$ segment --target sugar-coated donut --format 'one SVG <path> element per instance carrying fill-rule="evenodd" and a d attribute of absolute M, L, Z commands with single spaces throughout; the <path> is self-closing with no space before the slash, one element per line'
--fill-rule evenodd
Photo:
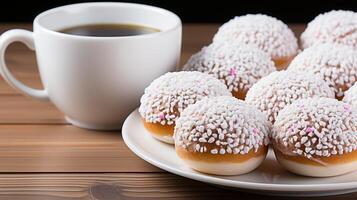
<path fill-rule="evenodd" d="M 276 70 L 274 64 L 270 57 L 267 54 L 256 47 L 251 45 L 240 44 L 216 43 L 212 43 L 212 44 L 204 48 L 200 51 L 192 56 L 185 65 L 183 69 L 190 71 L 198 71 L 210 74 L 224 82 L 235 97 L 240 99 L 244 99 L 247 91 L 251 86 L 261 78 Z"/>
<path fill-rule="evenodd" d="M 287 69 L 292 69 L 304 71 L 313 73 L 321 76 L 330 86 L 334 88 L 335 92 L 336 98 L 340 100 L 343 98 L 344 92 L 349 88 L 356 82 L 357 78 L 357 50 L 349 46 L 337 44 L 327 43 L 322 44 L 318 44 L 306 49 L 301 53 L 295 57 Z"/>
<path fill-rule="evenodd" d="M 316 44 L 327 43 L 337 43 L 351 46 L 357 49 L 357 13 L 352 11 L 334 10 L 329 12 L 318 15 L 316 18 L 309 23 L 306 29 L 301 35 L 301 45 L 303 48 L 307 48 Z"/>
<path fill-rule="evenodd" d="M 279 111 L 288 105 L 299 99 L 303 99 L 313 97 L 325 97 L 334 98 L 335 94 L 333 89 L 319 76 L 307 72 L 291 70 L 284 70 L 272 73 L 258 81 L 248 92 L 246 98 L 247 103 L 254 106 L 267 115 L 270 122 L 274 123 Z"/>
<path fill-rule="evenodd" d="M 176 119 L 180 116 L 180 114 L 188 105 L 193 104 L 197 101 L 207 97 L 223 96 L 224 95 L 231 96 L 231 94 L 225 85 L 217 79 L 209 75 L 199 72 L 170 72 L 161 76 L 155 80 L 146 88 L 143 96 L 141 97 L 139 111 L 141 115 L 144 126 L 154 137 L 164 142 L 173 144 L 173 133 Z"/>
<path fill-rule="evenodd" d="M 175 140 L 175 148 L 178 156 L 190 167 L 198 171 L 211 174 L 224 175 L 234 175 L 247 173 L 258 167 L 265 158 L 268 148 L 269 139 L 268 135 L 271 130 L 271 124 L 267 119 L 265 115 L 255 108 L 246 104 L 244 101 L 228 96 L 207 98 L 187 107 L 181 114 L 176 123 L 174 136 Z"/>
<path fill-rule="evenodd" d="M 220 27 L 213 40 L 216 44 L 217 42 L 240 43 L 244 43 L 256 46 L 270 55 L 278 70 L 286 68 L 291 59 L 298 53 L 298 45 L 297 40 L 293 33 L 286 24 L 276 18 L 261 14 L 250 14 L 242 16 L 235 17 Z"/>
<path fill-rule="evenodd" d="M 310 98 L 296 101 L 279 112 L 279 114 L 273 127 L 272 141 L 276 157 L 279 163 L 288 170 L 297 174 L 316 177 L 323 177 L 339 175 L 356 170 L 357 170 L 357 133 L 357 110 L 347 104 L 331 98 Z"/>

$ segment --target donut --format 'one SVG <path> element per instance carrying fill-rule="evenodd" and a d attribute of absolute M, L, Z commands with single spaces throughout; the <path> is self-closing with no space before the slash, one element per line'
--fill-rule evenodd
<path fill-rule="evenodd" d="M 199 72 L 187 72 L 184 71 L 180 72 L 170 72 L 163 75 L 156 79 L 146 88 L 144 93 L 140 100 L 139 112 L 141 116 L 144 127 L 152 136 L 161 141 L 172 144 L 174 143 L 173 137 L 174 128 L 176 119 L 179 117 L 181 112 L 189 105 L 206 97 L 224 96 L 223 95 L 231 96 L 231 94 L 225 85 L 217 79 L 209 75 Z"/>
<path fill-rule="evenodd" d="M 346 91 L 345 90 L 343 101 L 344 102 L 351 105 L 353 107 L 357 108 L 357 84 L 356 82 L 353 86 Z"/>
<path fill-rule="evenodd" d="M 203 48 L 197 53 L 193 55 L 183 67 L 184 70 L 193 71 L 199 71 L 205 73 L 210 74 L 224 82 L 235 97 L 240 99 L 244 99 L 247 91 L 251 86 L 261 78 L 276 70 L 275 69 L 274 64 L 269 55 L 254 46 L 242 44 L 238 45 L 233 45 L 226 43 L 213 43 L 210 45 Z"/>
<path fill-rule="evenodd" d="M 347 104 L 335 99 L 334 98 L 314 98 L 298 100 L 281 110 L 273 126 L 272 141 L 275 154 L 278 161 L 287 170 L 297 174 L 315 177 L 326 177 L 344 174 L 353 171 L 357 169 L 357 133 L 357 110 Z"/>
<path fill-rule="evenodd" d="M 298 52 L 298 45 L 297 40 L 293 33 L 286 24 L 276 18 L 261 14 L 249 14 L 242 16 L 237 16 L 221 26 L 215 35 L 213 41 L 215 42 L 242 43 L 254 45 L 270 55 L 275 64 L 275 65 L 278 70 L 285 69 L 290 61 Z"/>
<path fill-rule="evenodd" d="M 299 71 L 291 70 L 285 70 L 281 71 L 274 72 L 258 81 L 248 92 L 245 100 L 248 104 L 252 105 L 267 115 L 270 122 L 274 123 L 279 112 L 281 110 L 286 106 L 290 104 L 299 99 L 303 99 L 313 97 L 325 97 L 334 98 L 334 91 L 321 77 L 311 73 Z"/>
<path fill-rule="evenodd" d="M 343 98 L 344 92 L 349 88 L 356 82 L 357 76 L 357 50 L 356 50 L 349 46 L 337 44 L 329 43 L 322 44 L 318 44 L 306 49 L 301 53 L 295 57 L 287 69 L 292 69 L 304 71 L 309 72 L 320 75 L 330 86 L 334 88 L 336 97 L 339 101 Z"/>
<path fill-rule="evenodd" d="M 219 175 L 235 175 L 247 173 L 253 170 L 259 166 L 265 158 L 268 150 L 269 136 L 271 129 L 271 125 L 266 116 L 262 113 L 253 107 L 248 105 L 244 101 L 228 96 L 221 96 L 219 97 L 207 98 L 187 107 L 181 114 L 176 123 L 174 135 L 175 141 L 175 149 L 179 158 L 191 168 L 200 172 Z"/>
<path fill-rule="evenodd" d="M 327 43 L 335 43 L 347 45 L 357 49 L 357 13 L 352 11 L 337 10 L 333 10 L 319 15 L 308 24 L 306 29 L 301 35 L 300 39 L 302 48 L 307 48 L 316 44 Z"/>

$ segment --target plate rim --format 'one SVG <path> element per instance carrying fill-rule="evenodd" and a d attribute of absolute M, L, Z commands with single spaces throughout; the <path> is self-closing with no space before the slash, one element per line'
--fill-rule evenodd
<path fill-rule="evenodd" d="M 195 173 L 189 173 L 171 166 L 164 164 L 158 160 L 151 158 L 146 151 L 141 150 L 136 146 L 132 143 L 128 131 L 128 127 L 135 115 L 139 113 L 137 108 L 131 112 L 124 122 L 121 131 L 123 140 L 130 150 L 142 159 L 159 168 L 174 174 L 187 178 L 202 182 L 224 186 L 229 187 L 245 189 L 256 190 L 276 191 L 287 192 L 293 192 L 306 191 L 310 192 L 323 191 L 335 191 L 342 190 L 357 189 L 357 181 L 351 182 L 338 183 L 316 184 L 289 184 L 259 183 L 248 182 L 242 181 L 228 180 L 223 178 L 215 177 L 210 175 L 197 172 Z"/>

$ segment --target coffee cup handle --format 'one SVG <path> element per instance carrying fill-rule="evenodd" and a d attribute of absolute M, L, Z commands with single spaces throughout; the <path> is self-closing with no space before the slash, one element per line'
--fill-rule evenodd
<path fill-rule="evenodd" d="M 24 94 L 39 100 L 49 100 L 48 94 L 46 90 L 41 90 L 32 88 L 28 86 L 27 86 L 15 78 L 9 70 L 6 64 L 5 59 L 5 52 L 7 48 L 11 43 L 16 42 L 21 42 L 25 44 L 26 46 L 32 50 L 35 50 L 34 43 L 33 33 L 29 31 L 25 30 L 18 29 L 15 29 L 7 31 L 1 35 L 0 40 L 0 73 L 7 83 Z"/>

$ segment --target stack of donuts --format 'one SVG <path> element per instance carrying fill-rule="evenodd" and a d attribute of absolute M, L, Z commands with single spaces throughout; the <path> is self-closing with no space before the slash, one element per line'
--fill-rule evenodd
<path fill-rule="evenodd" d="M 166 143 L 173 144 L 177 154 L 187 166 L 204 173 L 220 175 L 237 175 L 250 172 L 260 166 L 267 154 L 269 147 L 273 149 L 278 162 L 287 170 L 296 174 L 317 177 L 335 176 L 357 170 L 357 83 L 357 12 L 339 10 L 320 14 L 307 25 L 306 30 L 300 35 L 300 43 L 286 24 L 276 18 L 261 14 L 238 16 L 223 24 L 215 35 L 211 43 L 192 56 L 179 72 L 169 72 L 154 80 L 145 90 L 139 110 L 144 127 L 155 138 Z"/>

